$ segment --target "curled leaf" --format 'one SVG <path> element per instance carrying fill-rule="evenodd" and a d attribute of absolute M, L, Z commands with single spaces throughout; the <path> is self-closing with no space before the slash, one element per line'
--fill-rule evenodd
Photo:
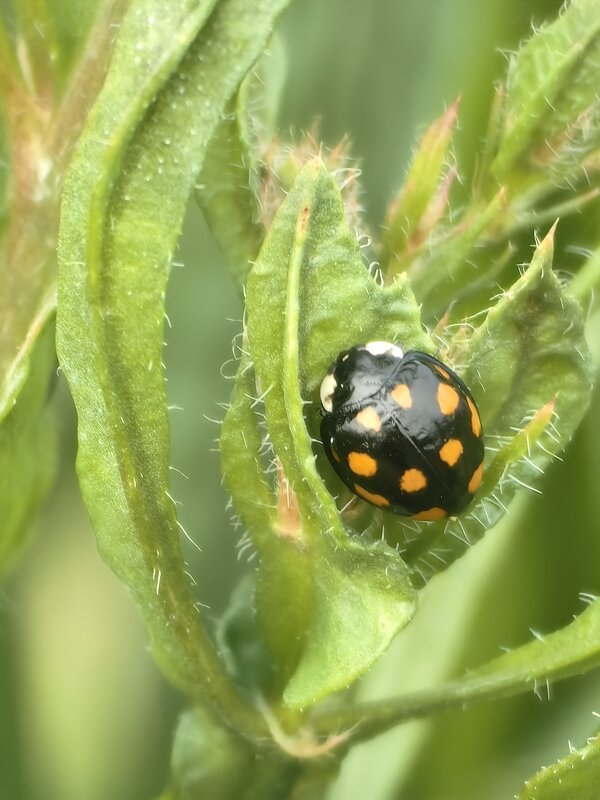
<path fill-rule="evenodd" d="M 300 709 L 347 685 L 371 666 L 414 612 L 415 598 L 402 559 L 385 545 L 349 539 L 333 499 L 317 471 L 309 428 L 314 431 L 318 423 L 317 394 L 322 375 L 340 350 L 358 342 L 386 337 L 409 346 L 431 347 L 419 327 L 417 306 L 403 279 L 385 290 L 369 273 L 361 260 L 358 242 L 346 223 L 341 194 L 333 179 L 316 160 L 305 166 L 278 212 L 247 282 L 248 343 L 259 391 L 237 393 L 230 415 L 244 414 L 251 433 L 243 460 L 257 464 L 257 420 L 248 415 L 252 406 L 264 409 L 272 459 L 277 458 L 283 469 L 279 484 L 272 486 L 268 510 L 247 507 L 253 500 L 245 488 L 238 497 L 235 474 L 243 488 L 243 478 L 230 460 L 228 486 L 261 556 L 258 589 L 258 606 L 266 636 L 285 682 L 284 702 Z M 274 514 L 283 479 L 297 500 L 297 511 Z M 340 326 L 336 309 L 342 301 L 348 312 L 347 324 Z M 234 426 L 226 418 L 224 435 L 235 435 Z M 252 478 L 258 492 L 260 481 Z M 234 451 L 226 439 L 225 448 Z"/>
<path fill-rule="evenodd" d="M 592 385 L 591 356 L 586 342 L 582 309 L 561 284 L 552 267 L 554 228 L 536 249 L 530 267 L 488 312 L 483 323 L 474 330 L 466 326 L 460 329 L 449 348 L 455 359 L 465 362 L 464 369 L 459 370 L 476 397 L 486 439 L 485 478 L 475 502 L 467 514 L 458 520 L 432 524 L 424 535 L 407 530 L 407 536 L 414 539 L 404 556 L 416 568 L 421 580 L 449 564 L 499 520 L 517 489 L 532 488 L 551 460 L 566 444 L 576 429 L 589 403 Z M 439 539 L 439 548 L 432 543 Z"/>
<path fill-rule="evenodd" d="M 59 356 L 77 407 L 79 426 L 78 475 L 103 557 L 132 593 L 148 625 L 155 654 L 166 674 L 182 689 L 212 705 L 243 733 L 251 737 L 263 728 L 254 711 L 244 704 L 226 678 L 195 605 L 180 550 L 179 530 L 169 490 L 169 437 L 162 358 L 165 290 L 172 255 L 179 235 L 184 212 L 207 146 L 226 105 L 266 41 L 285 0 L 226 0 L 167 4 L 154 0 L 139 0 L 131 5 L 122 24 L 105 85 L 91 114 L 65 185 L 60 238 L 61 273 L 58 322 Z"/>
<path fill-rule="evenodd" d="M 211 229 L 225 256 L 229 271 L 238 287 L 243 286 L 249 270 L 261 246 L 265 233 L 260 202 L 261 158 L 269 136 L 273 136 L 273 121 L 284 72 L 283 51 L 278 39 L 273 37 L 266 51 L 243 81 L 237 93 L 230 101 L 210 142 L 199 178 L 196 196 Z"/>

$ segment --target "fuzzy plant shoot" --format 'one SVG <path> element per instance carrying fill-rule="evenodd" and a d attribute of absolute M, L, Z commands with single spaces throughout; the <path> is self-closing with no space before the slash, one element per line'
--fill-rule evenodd
<path fill-rule="evenodd" d="M 541 634 L 536 614 L 560 582 L 556 572 L 537 582 L 530 531 L 547 506 L 558 517 L 563 507 L 545 489 L 557 474 L 558 492 L 590 480 L 565 477 L 571 439 L 589 423 L 597 361 L 600 242 L 596 222 L 600 192 L 600 8 L 597 0 L 572 0 L 510 54 L 504 79 L 494 90 L 486 132 L 467 166 L 460 140 L 469 126 L 469 85 L 423 131 L 379 221 L 354 158 L 362 155 L 346 136 L 331 148 L 317 132 L 287 136 L 277 129 L 277 110 L 286 82 L 286 14 L 310 13 L 299 0 L 99 0 L 81 20 L 78 45 L 53 3 L 15 0 L 0 15 L 0 160 L 0 311 L 0 567 L 7 573 L 56 471 L 57 415 L 47 406 L 57 362 L 64 394 L 70 393 L 77 416 L 77 480 L 101 558 L 128 590 L 144 623 L 155 663 L 190 706 L 179 717 L 159 800 L 329 800 L 373 798 L 460 796 L 472 800 L 456 771 L 443 791 L 436 782 L 462 746 L 473 751 L 520 727 L 510 704 L 549 694 L 553 684 L 600 667 L 600 575 L 597 570 L 570 588 L 587 607 L 549 616 Z M 203 545 L 190 557 L 183 535 L 191 523 L 175 501 L 168 336 L 167 293 L 185 216 L 200 212 L 222 254 L 223 268 L 240 308 L 231 395 L 219 423 L 219 464 L 243 566 L 227 575 L 224 609 L 206 609 L 202 575 L 222 573 L 211 553 L 236 550 L 230 527 L 217 537 L 209 511 L 194 508 L 190 537 Z M 553 750 L 539 731 L 525 768 L 515 767 L 488 797 L 530 800 L 591 800 L 600 785 L 600 739 L 594 729 L 579 750 Z M 557 571 L 572 553 L 595 547 L 594 521 L 579 517 L 571 532 L 545 542 Z M 507 715 L 476 736 L 470 714 L 487 714 L 490 700 Z M 430 735 L 403 723 L 428 719 Z M 479 757 L 492 776 L 497 752 Z M 541 597 L 518 589 L 530 580 Z M 20 219 L 39 232 L 32 243 Z M 210 296 L 213 284 L 205 274 L 201 291 Z M 82 1 L 60 0 L 72 12 Z M 541 752 L 556 762 L 542 768 Z M 422 752 L 437 766 L 425 769 Z"/>

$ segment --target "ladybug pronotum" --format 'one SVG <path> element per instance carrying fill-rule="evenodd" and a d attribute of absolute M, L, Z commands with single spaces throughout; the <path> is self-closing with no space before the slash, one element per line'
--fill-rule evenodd
<path fill-rule="evenodd" d="M 372 504 L 418 520 L 435 520 L 457 515 L 469 504 L 482 481 L 484 448 L 481 420 L 473 397 L 465 385 L 452 370 L 433 356 L 417 351 L 403 352 L 398 346 L 387 342 L 372 342 L 341 352 L 321 383 L 320 394 L 322 410 L 321 434 L 325 451 L 336 473 L 355 494 Z"/>

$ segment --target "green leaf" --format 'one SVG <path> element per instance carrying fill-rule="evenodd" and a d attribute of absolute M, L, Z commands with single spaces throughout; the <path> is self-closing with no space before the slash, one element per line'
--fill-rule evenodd
<path fill-rule="evenodd" d="M 225 255 L 230 273 L 237 285 L 241 288 L 264 239 L 265 232 L 260 204 L 261 153 L 273 131 L 273 122 L 284 73 L 283 52 L 277 38 L 273 37 L 268 49 L 243 81 L 237 94 L 229 103 L 221 121 L 209 144 L 199 181 L 196 197 L 205 215 L 212 232 Z"/>
<path fill-rule="evenodd" d="M 600 600 L 596 600 L 568 626 L 546 636 L 542 636 L 496 658 L 479 668 L 470 672 L 463 679 L 451 681 L 443 686 L 388 700 L 360 704 L 348 710 L 315 712 L 316 730 L 320 733 L 357 726 L 349 734 L 348 741 L 353 742 L 369 738 L 409 719 L 426 716 L 447 709 L 464 706 L 477 701 L 509 696 L 537 689 L 540 685 L 582 674 L 600 665 Z"/>
<path fill-rule="evenodd" d="M 447 313 L 459 291 L 464 291 L 478 276 L 473 261 L 473 253 L 496 227 L 506 205 L 507 200 L 505 190 L 500 190 L 485 206 L 469 209 L 460 222 L 446 237 L 436 241 L 430 252 L 426 252 L 412 264 L 410 274 L 412 289 L 423 305 L 423 314 L 427 320 L 435 319 Z"/>
<path fill-rule="evenodd" d="M 465 353 L 470 363 L 464 374 L 467 381 L 474 389 L 480 382 L 477 398 L 485 430 L 493 437 L 506 436 L 533 412 L 542 407 L 556 395 L 557 431 L 563 441 L 550 448 L 555 452 L 568 441 L 586 410 L 592 386 L 592 364 L 585 337 L 583 312 L 580 305 L 570 297 L 552 268 L 554 244 L 554 227 L 537 248 L 529 268 L 488 313 L 482 325 L 469 336 L 469 345 Z"/>
<path fill-rule="evenodd" d="M 24 342 L 19 368 L 20 378 L 19 393 L 10 396 L 0 410 L 0 544 L 0 572 L 9 564 L 23 540 L 24 534 L 33 515 L 49 487 L 55 471 L 57 442 L 54 421 L 45 407 L 56 368 L 54 349 L 54 327 L 53 318 L 35 321 L 29 341 Z"/>
<path fill-rule="evenodd" d="M 241 700 L 226 679 L 196 608 L 182 560 L 175 510 L 169 494 L 169 438 L 162 359 L 164 297 L 171 260 L 188 200 L 210 139 L 231 96 L 267 40 L 284 0 L 229 0 L 165 4 L 159 0 L 139 0 L 131 5 L 121 25 L 109 73 L 80 143 L 65 185 L 60 234 L 60 284 L 58 326 L 59 358 L 70 385 L 79 418 L 78 474 L 103 558 L 130 589 L 147 623 L 156 657 L 171 680 L 191 695 L 209 702 L 240 731 L 252 736 L 264 731 L 260 718 Z"/>
<path fill-rule="evenodd" d="M 592 380 L 591 356 L 586 342 L 582 309 L 562 285 L 552 269 L 554 227 L 536 250 L 530 266 L 523 275 L 499 300 L 479 327 L 463 326 L 450 344 L 452 359 L 466 365 L 458 370 L 473 393 L 481 415 L 486 443 L 485 470 L 490 472 L 469 512 L 459 520 L 432 524 L 405 553 L 406 560 L 413 564 L 423 579 L 449 564 L 499 520 L 517 489 L 531 487 L 550 462 L 569 441 L 586 411 L 591 396 Z M 439 537 L 440 548 L 432 548 L 432 543 Z"/>
<path fill-rule="evenodd" d="M 519 800 L 596 800 L 600 783 L 600 735 L 596 735 L 582 748 L 573 750 L 568 756 L 547 767 L 542 768 L 539 772 L 528 781 L 519 796 Z"/>
<path fill-rule="evenodd" d="M 458 112 L 458 100 L 446 112 L 433 123 L 422 137 L 407 174 L 403 187 L 388 209 L 383 233 L 381 262 L 385 273 L 391 275 L 406 269 L 415 251 L 422 245 L 445 211 L 453 174 L 449 169 L 444 183 L 442 175 L 445 166 Z"/>
<path fill-rule="evenodd" d="M 301 660 L 284 693 L 284 703 L 293 708 L 304 708 L 317 702 L 332 692 L 348 687 L 377 661 L 387 648 L 394 637 L 411 619 L 416 609 L 416 596 L 404 565 L 395 552 L 382 543 L 367 545 L 357 540 L 348 540 L 343 547 L 314 548 L 313 581 L 313 612 Z"/>
<path fill-rule="evenodd" d="M 264 228 L 261 224 L 249 143 L 245 139 L 240 124 L 239 96 L 229 102 L 218 128 L 209 145 L 198 185 L 197 199 L 213 234 L 225 256 L 229 271 L 237 286 L 241 287 L 264 238 Z"/>
<path fill-rule="evenodd" d="M 238 685 L 242 686 L 255 693 L 258 688 L 262 696 L 268 696 L 272 683 L 273 663 L 258 624 L 256 612 L 256 577 L 254 573 L 244 575 L 232 592 L 227 609 L 218 621 L 215 630 L 215 637 L 221 656 L 225 662 L 229 673 Z"/>
<path fill-rule="evenodd" d="M 198 800 L 208 794 L 216 800 L 225 800 L 238 798 L 247 782 L 254 761 L 252 753 L 240 739 L 219 725 L 199 709 L 195 709 L 186 713 L 180 718 L 173 745 L 172 760 L 172 781 L 176 788 L 173 796 L 179 800 Z"/>
<path fill-rule="evenodd" d="M 318 385 L 337 352 L 358 342 L 384 338 L 401 342 L 407 347 L 431 348 L 419 325 L 417 306 L 403 279 L 384 290 L 362 264 L 357 241 L 347 225 L 340 190 L 317 159 L 305 166 L 278 212 L 247 282 L 248 343 L 264 405 L 266 424 L 275 457 L 281 462 L 283 474 L 278 494 L 284 493 L 287 480 L 298 505 L 295 525 L 282 526 L 279 519 L 267 531 L 253 529 L 250 517 L 245 520 L 262 555 L 259 588 L 266 600 L 259 608 L 265 621 L 280 608 L 281 629 L 269 634 L 272 650 L 284 654 L 289 646 L 299 651 L 300 659 L 283 695 L 287 705 L 304 708 L 332 692 L 345 687 L 371 666 L 413 614 L 415 599 L 402 559 L 383 544 L 373 544 L 348 537 L 333 499 L 319 476 L 303 410 L 308 400 L 308 426 L 315 431 L 318 421 Z M 301 610 L 292 621 L 293 627 L 283 625 L 290 598 L 299 594 Z M 228 483 L 236 504 L 235 477 L 232 473 Z M 287 677 L 294 664 L 287 662 L 281 666 Z M 344 324 L 340 326 L 339 309 L 344 307 Z"/>
<path fill-rule="evenodd" d="M 223 474 L 226 487 L 235 500 L 236 509 L 250 529 L 256 532 L 253 540 L 260 553 L 266 553 L 270 544 L 269 530 L 275 523 L 276 500 L 272 488 L 265 475 L 265 461 L 261 454 L 263 447 L 263 436 L 260 429 L 257 415 L 253 407 L 254 397 L 256 390 L 254 369 L 247 356 L 243 356 L 238 368 L 235 390 L 231 405 L 225 417 L 221 431 L 220 446 Z"/>
<path fill-rule="evenodd" d="M 493 173 L 500 182 L 512 180 L 512 173 L 536 173 L 545 180 L 558 181 L 570 174 L 581 178 L 585 176 L 586 157 L 600 146 L 600 101 L 597 90 L 600 79 L 600 20 L 596 0 L 573 0 L 555 22 L 538 32 L 524 45 L 511 62 L 507 81 L 504 111 L 504 126 L 497 154 L 492 166 Z"/>

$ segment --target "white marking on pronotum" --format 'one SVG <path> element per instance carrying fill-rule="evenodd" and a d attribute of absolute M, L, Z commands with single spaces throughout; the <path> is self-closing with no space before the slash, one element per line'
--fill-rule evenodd
<path fill-rule="evenodd" d="M 366 344 L 365 348 L 370 354 L 375 356 L 378 355 L 389 354 L 401 359 L 404 354 L 401 348 L 395 344 L 383 341 L 373 341 Z"/>

